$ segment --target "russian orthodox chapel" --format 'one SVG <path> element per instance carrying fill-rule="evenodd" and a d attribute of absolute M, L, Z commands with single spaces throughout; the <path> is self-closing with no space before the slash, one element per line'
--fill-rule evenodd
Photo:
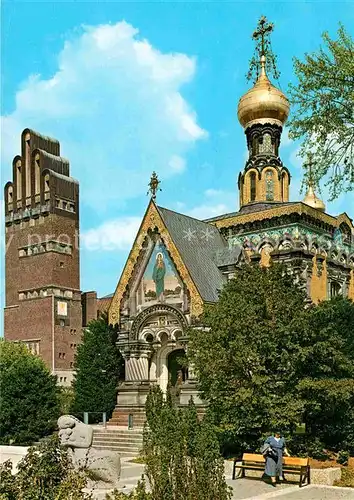
<path fill-rule="evenodd" d="M 281 160 L 279 153 L 283 128 L 289 114 L 289 102 L 285 94 L 273 85 L 267 75 L 264 45 L 265 21 L 261 21 L 258 33 L 262 38 L 258 76 L 255 84 L 238 102 L 238 119 L 245 132 L 248 150 L 248 158 L 238 178 L 240 210 L 202 221 L 156 205 L 156 194 L 159 182 L 156 173 L 151 177 L 150 187 L 152 196 L 109 307 L 109 322 L 119 326 L 118 347 L 125 358 L 125 380 L 119 388 L 117 404 L 110 423 L 114 425 L 140 425 L 144 419 L 144 403 L 151 384 L 158 384 L 165 393 L 168 386 L 177 387 L 176 396 L 180 405 L 186 405 L 192 395 L 196 403 L 201 405 L 192 366 L 187 371 L 180 363 L 180 359 L 188 348 L 187 326 L 195 326 L 205 304 L 217 303 L 219 293 L 226 281 L 232 278 L 238 267 L 253 261 L 267 267 L 272 262 L 281 262 L 288 267 L 294 278 L 307 292 L 309 299 L 315 303 L 338 294 L 354 298 L 354 229 L 351 219 L 344 213 L 336 217 L 326 213 L 324 204 L 316 194 L 313 180 L 309 174 L 307 193 L 303 201 L 289 202 L 290 172 Z"/>

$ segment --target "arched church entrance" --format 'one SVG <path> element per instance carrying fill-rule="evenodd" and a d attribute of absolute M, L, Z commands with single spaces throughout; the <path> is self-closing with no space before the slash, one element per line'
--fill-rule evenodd
<path fill-rule="evenodd" d="M 184 349 L 174 349 L 168 356 L 167 362 L 169 378 L 169 383 L 171 387 L 181 386 L 186 379 L 186 368 L 184 363 L 182 362 L 185 357 L 185 353 Z"/>

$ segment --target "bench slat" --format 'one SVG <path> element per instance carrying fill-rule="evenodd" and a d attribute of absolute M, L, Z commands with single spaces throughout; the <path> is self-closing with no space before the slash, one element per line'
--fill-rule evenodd
<path fill-rule="evenodd" d="M 245 461 L 251 461 L 256 462 L 265 463 L 265 458 L 262 456 L 264 455 L 258 454 L 244 453 L 242 457 L 242 460 Z"/>
<path fill-rule="evenodd" d="M 306 467 L 308 465 L 309 461 L 309 459 L 308 458 L 292 457 L 283 457 L 283 465 L 296 466 L 302 467 Z"/>

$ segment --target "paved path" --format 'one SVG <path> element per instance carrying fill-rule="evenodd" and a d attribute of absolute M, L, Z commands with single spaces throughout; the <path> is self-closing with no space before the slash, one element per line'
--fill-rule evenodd
<path fill-rule="evenodd" d="M 233 500 L 266 500 L 276 498 L 280 500 L 354 500 L 354 488 L 347 488 L 313 485 L 305 486 L 301 488 L 297 485 L 289 484 L 279 485 L 275 488 L 268 484 L 258 480 L 252 479 L 239 479 L 237 480 L 228 480 L 227 483 L 233 487 Z"/>
<path fill-rule="evenodd" d="M 354 488 L 345 488 L 311 485 L 300 488 L 292 483 L 279 485 L 275 488 L 265 482 L 253 478 L 247 479 L 248 478 L 233 480 L 228 479 L 227 482 L 233 489 L 233 500 L 266 500 L 276 498 L 280 500 L 354 500 Z M 144 471 L 144 465 L 131 462 L 131 458 L 122 458 L 121 483 L 123 492 L 128 493 L 134 488 Z M 103 491 L 95 496 L 97 500 L 103 500 L 105 497 L 105 492 Z"/>

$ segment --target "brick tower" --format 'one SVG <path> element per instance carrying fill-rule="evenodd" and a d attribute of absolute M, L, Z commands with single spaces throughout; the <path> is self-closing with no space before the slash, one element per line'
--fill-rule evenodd
<path fill-rule="evenodd" d="M 72 379 L 75 350 L 81 338 L 82 317 L 79 265 L 79 183 L 69 175 L 69 162 L 60 156 L 60 145 L 58 141 L 41 135 L 26 128 L 21 135 L 21 156 L 16 156 L 13 161 L 13 181 L 5 184 L 5 222 L 6 242 L 5 265 L 6 299 L 4 318 L 5 338 L 10 341 L 24 342 L 35 353 L 41 356 L 50 370 L 58 376 L 58 384 L 69 385 Z"/>

